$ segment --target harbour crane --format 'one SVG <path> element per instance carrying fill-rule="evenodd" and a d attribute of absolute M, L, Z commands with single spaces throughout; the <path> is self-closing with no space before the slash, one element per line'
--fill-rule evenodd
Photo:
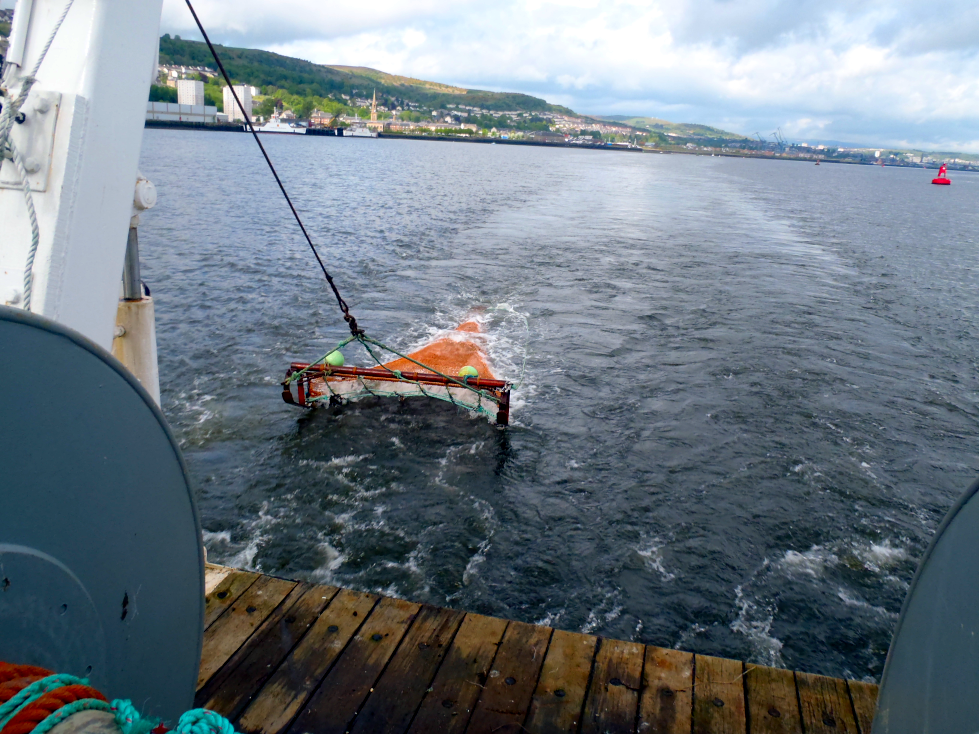
<path fill-rule="evenodd" d="M 785 138 L 781 133 L 780 128 L 776 128 L 778 129 L 772 133 L 772 137 L 774 138 L 779 151 L 779 152 L 783 152 L 785 147 Z"/>

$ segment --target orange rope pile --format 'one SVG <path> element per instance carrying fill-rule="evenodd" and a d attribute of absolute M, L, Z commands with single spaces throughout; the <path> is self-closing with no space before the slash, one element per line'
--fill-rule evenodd
<path fill-rule="evenodd" d="M 82 699 L 97 699 L 107 703 L 107 699 L 97 690 L 89 686 L 76 684 L 62 687 L 49 691 L 23 708 L 0 730 L 0 734 L 30 734 L 38 724 L 64 706 Z"/>

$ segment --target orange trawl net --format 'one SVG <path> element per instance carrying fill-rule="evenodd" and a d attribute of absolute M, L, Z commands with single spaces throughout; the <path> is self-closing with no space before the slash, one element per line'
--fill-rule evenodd
<path fill-rule="evenodd" d="M 476 341 L 450 336 L 444 336 L 412 353 L 409 356 L 421 363 L 443 374 L 455 377 L 464 366 L 469 365 L 477 370 L 481 379 L 496 379 L 489 366 L 485 355 Z M 383 365 L 389 369 L 395 371 L 409 371 L 424 372 L 429 371 L 406 359 L 400 358 Z M 472 320 L 463 323 L 455 329 L 455 333 L 480 333 L 481 329 L 477 322 Z"/>

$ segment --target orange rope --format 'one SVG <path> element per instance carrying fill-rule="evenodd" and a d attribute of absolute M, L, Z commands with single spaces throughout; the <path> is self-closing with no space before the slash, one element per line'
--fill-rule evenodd
<path fill-rule="evenodd" d="M 30 665 L 16 665 L 7 663 L 0 661 L 0 683 L 4 683 L 16 679 L 30 676 L 43 677 L 49 676 L 53 673 L 46 669 L 36 666 Z"/>
<path fill-rule="evenodd" d="M 32 675 L 13 679 L 0 684 L 0 705 L 7 702 L 23 689 L 46 676 Z"/>
<path fill-rule="evenodd" d="M 0 734 L 30 734 L 35 727 L 56 711 L 66 705 L 82 699 L 96 699 L 107 702 L 106 698 L 97 690 L 89 686 L 76 684 L 62 687 L 49 691 L 23 708 L 0 730 Z"/>

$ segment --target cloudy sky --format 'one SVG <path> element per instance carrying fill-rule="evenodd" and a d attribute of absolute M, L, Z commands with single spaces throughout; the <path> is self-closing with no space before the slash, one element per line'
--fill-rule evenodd
<path fill-rule="evenodd" d="M 547 2 L 540 0 L 368 0 L 364 2 L 309 0 L 195 0 L 195 5 L 213 40 L 232 45 L 266 49 L 320 63 L 358 65 L 468 87 L 533 94 L 583 113 L 645 115 L 681 122 L 700 122 L 751 135 L 757 131 L 766 136 L 779 126 L 789 138 L 979 152 L 979 2 L 972 0 L 578 0 Z M 183 0 L 165 0 L 161 31 L 197 39 Z"/>

